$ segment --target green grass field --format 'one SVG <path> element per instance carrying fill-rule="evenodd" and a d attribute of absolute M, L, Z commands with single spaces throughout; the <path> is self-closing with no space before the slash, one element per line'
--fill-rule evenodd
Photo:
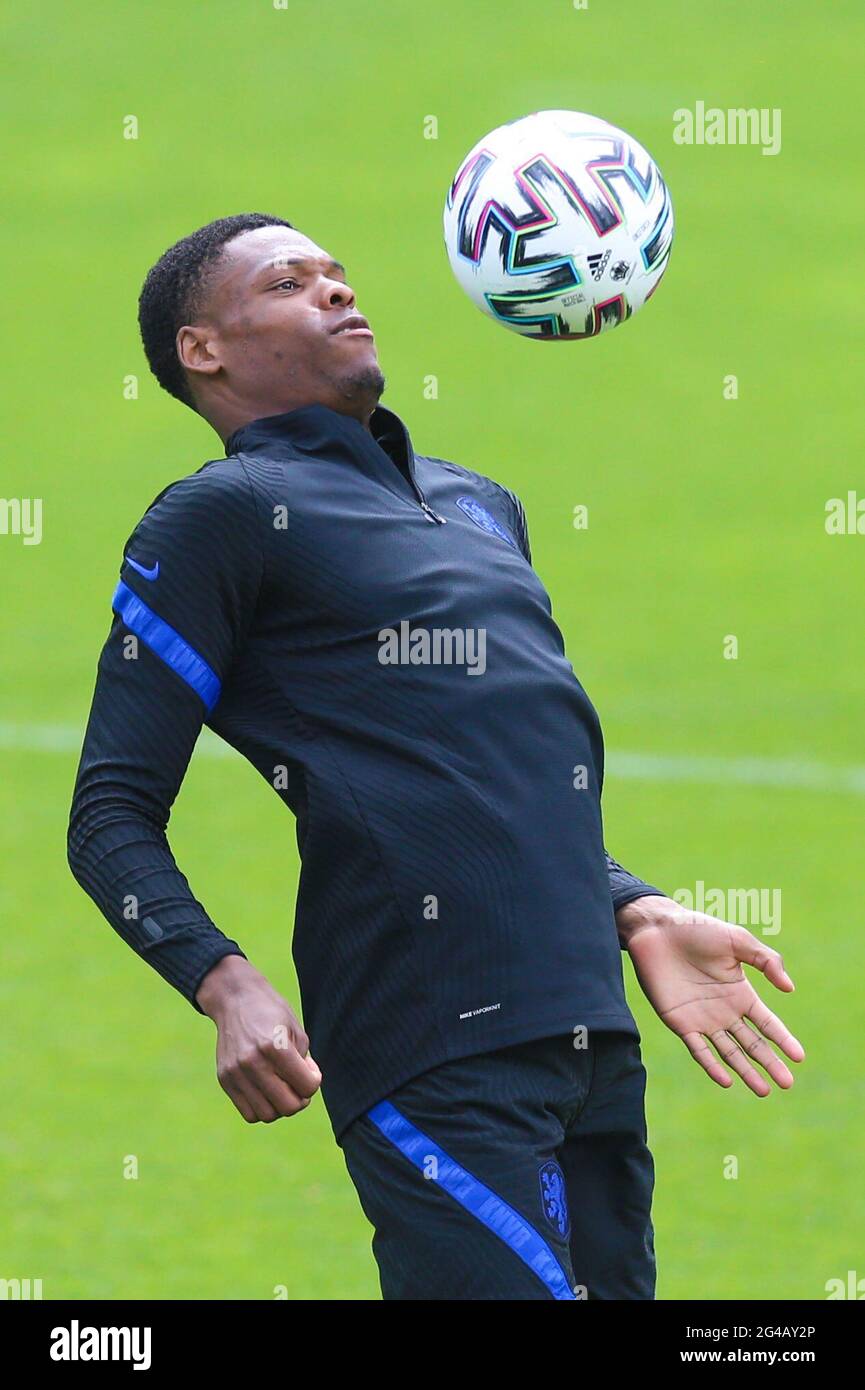
<path fill-rule="evenodd" d="M 865 1272 L 861 1047 L 865 950 L 861 902 L 863 781 L 849 775 L 863 758 L 862 536 L 825 534 L 824 503 L 862 484 L 860 332 L 865 188 L 854 172 L 864 135 L 856 59 L 865 39 L 861 5 L 838 0 L 829 19 L 810 3 L 588 3 L 507 0 L 411 5 L 338 0 L 126 6 L 92 0 L 83 12 L 56 4 L 10 12 L 5 27 L 6 214 L 1 231 L 8 330 L 0 350 L 7 409 L 0 495 L 43 498 L 43 543 L 1 535 L 0 673 L 2 1008 L 0 1278 L 42 1278 L 44 1298 L 270 1298 L 377 1299 L 369 1233 L 319 1101 L 300 1118 L 247 1127 L 215 1082 L 213 1028 L 122 943 L 73 881 L 65 863 L 65 830 L 77 755 L 124 541 L 157 491 L 220 451 L 214 435 L 150 380 L 137 337 L 136 298 L 144 272 L 168 243 L 215 216 L 251 209 L 282 214 L 342 260 L 376 331 L 388 388 L 383 401 L 405 417 L 418 448 L 496 475 L 524 498 L 538 571 L 547 583 L 572 662 L 602 715 L 610 764 L 605 794 L 606 844 L 626 865 L 670 890 L 705 883 L 782 889 L 780 948 L 798 989 L 791 998 L 760 988 L 807 1048 L 793 1091 L 764 1099 L 713 1085 L 651 1012 L 624 961 L 649 1075 L 648 1120 L 657 1173 L 655 1219 L 661 1299 L 822 1299 L 827 1279 Z M 543 106 L 589 110 L 629 129 L 657 158 L 675 199 L 678 239 L 660 293 L 632 323 L 593 342 L 550 347 L 512 336 L 477 313 L 453 282 L 440 239 L 441 203 L 460 158 L 489 127 Z M 212 915 L 296 1005 L 289 947 L 297 867 L 292 822 L 251 768 L 199 750 L 171 821 L 174 853 Z M 782 109 L 782 151 L 674 144 L 673 111 L 696 104 Z M 577 503 L 589 506 L 588 530 L 571 525 Z M 726 635 L 738 636 L 738 660 L 723 659 Z M 738 400 L 724 400 L 724 377 L 738 377 Z M 138 1157 L 139 1179 L 124 1179 L 126 1155 Z M 122 138 L 128 115 L 139 119 L 139 139 Z M 139 377 L 138 399 L 123 398 L 128 375 Z M 738 1157 L 738 1180 L 724 1179 L 727 1156 Z M 438 117 L 438 139 L 423 138 L 428 115 Z"/>

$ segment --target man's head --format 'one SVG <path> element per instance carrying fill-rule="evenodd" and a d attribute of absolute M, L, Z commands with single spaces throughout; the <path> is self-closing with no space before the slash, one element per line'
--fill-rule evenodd
<path fill-rule="evenodd" d="M 147 275 L 139 300 L 139 321 L 144 348 L 153 373 L 165 389 L 206 418 L 224 439 L 247 421 L 317 402 L 366 422 L 385 387 L 372 334 L 359 314 L 342 266 L 285 220 L 252 212 L 220 219 L 189 235 L 168 249 Z"/>

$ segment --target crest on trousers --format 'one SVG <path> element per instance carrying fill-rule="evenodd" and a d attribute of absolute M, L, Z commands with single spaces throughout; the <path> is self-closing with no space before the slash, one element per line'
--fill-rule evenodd
<path fill-rule="evenodd" d="M 543 1165 L 539 1171 L 542 1206 L 547 1219 L 561 1237 L 567 1237 L 570 1225 L 563 1172 L 558 1163 L 551 1160 Z"/>

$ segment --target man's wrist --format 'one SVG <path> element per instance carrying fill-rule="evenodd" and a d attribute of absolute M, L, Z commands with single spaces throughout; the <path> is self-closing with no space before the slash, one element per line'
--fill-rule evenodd
<path fill-rule="evenodd" d="M 227 1002 L 242 992 L 249 984 L 252 977 L 261 978 L 260 974 L 244 955 L 228 954 L 220 958 L 207 972 L 200 983 L 195 995 L 196 1003 L 202 1012 L 214 1019 Z"/>
<path fill-rule="evenodd" d="M 645 894 L 633 899 L 615 911 L 615 921 L 620 943 L 623 949 L 627 949 L 633 936 L 646 927 L 661 927 L 681 912 L 681 906 L 666 895 L 654 894 Z"/>

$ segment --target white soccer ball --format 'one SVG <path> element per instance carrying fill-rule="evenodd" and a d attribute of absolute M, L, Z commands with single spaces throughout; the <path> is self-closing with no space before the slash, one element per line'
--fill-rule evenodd
<path fill-rule="evenodd" d="M 501 324 L 524 336 L 548 340 L 589 338 L 630 318 L 653 294 L 668 264 L 675 227 L 671 200 L 665 182 L 650 155 L 625 132 L 596 117 L 568 110 L 540 111 L 496 128 L 475 145 L 459 168 L 446 198 L 443 231 L 450 263 L 458 282 L 478 307 Z"/>

